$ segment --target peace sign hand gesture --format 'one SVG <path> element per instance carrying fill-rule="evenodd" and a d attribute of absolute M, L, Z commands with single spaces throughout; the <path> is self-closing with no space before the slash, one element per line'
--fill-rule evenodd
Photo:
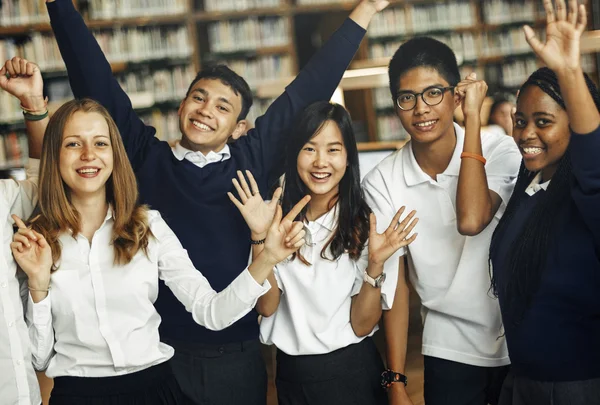
<path fill-rule="evenodd" d="M 556 0 L 556 14 L 551 0 L 544 0 L 544 6 L 546 13 L 547 20 L 546 31 L 546 40 L 544 44 L 538 39 L 532 28 L 528 26 L 524 26 L 524 30 L 527 41 L 535 53 L 542 61 L 549 68 L 555 72 L 565 69 L 572 71 L 580 69 L 580 39 L 582 34 L 585 30 L 587 23 L 587 17 L 584 5 L 578 5 L 577 0 L 569 0 L 569 7 L 568 14 L 564 0 Z"/>

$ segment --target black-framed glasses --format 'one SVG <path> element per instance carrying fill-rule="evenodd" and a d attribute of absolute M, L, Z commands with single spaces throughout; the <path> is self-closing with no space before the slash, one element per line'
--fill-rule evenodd
<path fill-rule="evenodd" d="M 434 106 L 440 104 L 442 101 L 446 91 L 454 89 L 455 86 L 442 87 L 438 86 L 430 86 L 419 93 L 415 93 L 408 91 L 399 92 L 396 102 L 397 105 L 401 110 L 406 111 L 412 110 L 416 106 L 418 97 L 421 96 L 424 103 L 430 106 Z"/>

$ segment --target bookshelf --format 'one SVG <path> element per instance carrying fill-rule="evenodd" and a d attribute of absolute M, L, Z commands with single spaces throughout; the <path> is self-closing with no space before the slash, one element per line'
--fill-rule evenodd
<path fill-rule="evenodd" d="M 265 111 L 273 100 L 307 60 L 316 47 L 326 39 L 355 5 L 357 0 L 127 0 L 73 0 L 104 50 L 120 82 L 131 97 L 135 107 L 145 121 L 157 127 L 157 134 L 164 139 L 178 135 L 176 109 L 196 71 L 208 63 L 225 63 L 248 80 L 255 93 L 255 103 L 248 116 L 251 122 Z M 428 35 L 443 41 L 455 50 L 463 76 L 474 70 L 488 81 L 490 94 L 497 90 L 514 91 L 538 64 L 523 38 L 520 25 L 528 22 L 542 33 L 544 22 L 541 0 L 485 0 L 391 0 L 389 7 L 376 16 L 350 69 L 360 71 L 385 68 L 391 55 L 404 40 L 414 35 Z M 44 74 L 47 92 L 54 107 L 71 96 L 64 66 L 51 32 L 44 0 L 2 0 L 0 11 L 0 61 L 18 55 L 38 62 Z M 391 144 L 401 145 L 406 136 L 395 116 L 387 87 L 387 79 L 379 70 L 374 81 L 369 75 L 344 78 L 344 100 L 357 125 L 357 134 L 363 148 L 387 147 Z M 0 135 L 15 134 L 22 136 L 22 118 L 18 104 L 0 92 Z M 598 81 L 599 62 L 598 54 L 590 53 L 584 56 L 585 69 Z M 590 27 L 600 28 L 600 7 L 596 5 L 589 17 Z M 594 1 L 586 0 L 590 8 Z M 5 161 L 16 161 L 9 156 Z M 3 160 L 0 150 L 0 168 Z"/>

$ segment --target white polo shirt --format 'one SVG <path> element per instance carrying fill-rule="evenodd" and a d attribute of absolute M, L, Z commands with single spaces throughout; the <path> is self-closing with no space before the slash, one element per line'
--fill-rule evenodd
<path fill-rule="evenodd" d="M 461 235 L 457 229 L 456 198 L 457 186 L 464 140 L 464 130 L 455 124 L 457 144 L 449 165 L 434 181 L 420 168 L 414 156 L 411 143 L 385 159 L 365 177 L 363 184 L 367 200 L 377 217 L 378 231 L 382 231 L 399 208 L 404 205 L 410 210 L 415 209 L 420 220 L 416 230 L 418 237 L 408 248 L 409 278 L 422 300 L 423 338 L 422 354 L 476 366 L 491 367 L 510 364 L 504 338 L 498 301 L 491 295 L 488 257 L 492 233 L 511 195 L 519 168 L 521 157 L 513 139 L 507 136 L 488 133 L 481 133 L 483 155 L 487 159 L 486 170 L 488 186 L 502 198 L 503 203 L 490 224 L 478 235 L 471 237 Z M 398 256 L 407 252 L 400 252 L 386 262 L 387 281 L 394 285 L 397 281 Z"/>
<path fill-rule="evenodd" d="M 363 285 L 363 275 L 368 263 L 368 250 L 366 245 L 358 261 L 352 260 L 347 253 L 342 254 L 335 262 L 321 258 L 321 252 L 337 227 L 338 213 L 337 206 L 316 220 L 308 222 L 305 226 L 306 234 L 306 244 L 299 249 L 304 258 L 313 265 L 307 266 L 298 259 L 284 261 L 275 268 L 274 272 L 281 294 L 279 306 L 273 315 L 262 319 L 260 327 L 261 341 L 266 344 L 275 344 L 280 350 L 289 355 L 303 355 L 326 354 L 359 342 L 366 338 L 356 336 L 350 323 L 351 298 L 359 293 Z M 386 280 L 382 287 L 382 304 L 385 309 L 389 301 L 386 297 L 393 296 L 394 285 L 389 285 Z M 377 325 L 369 335 L 370 336 L 377 330 Z"/>

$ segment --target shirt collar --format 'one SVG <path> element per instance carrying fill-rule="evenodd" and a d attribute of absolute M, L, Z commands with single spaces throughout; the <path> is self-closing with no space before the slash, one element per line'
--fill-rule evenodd
<path fill-rule="evenodd" d="M 548 187 L 551 180 L 549 180 L 543 183 L 541 183 L 542 179 L 542 174 L 540 171 L 534 178 L 524 192 L 530 196 L 532 196 L 541 190 L 547 190 Z"/>
<path fill-rule="evenodd" d="M 416 160 L 412 147 L 412 142 L 409 142 L 402 153 L 405 153 L 403 161 L 404 176 L 407 185 L 412 186 L 432 180 L 421 168 Z M 446 175 L 455 176 L 459 175 L 461 161 L 460 156 L 464 143 L 464 129 L 457 124 L 453 122 L 456 138 L 456 145 L 450 162 L 448 166 L 442 174 Z"/>
<path fill-rule="evenodd" d="M 184 159 L 189 160 L 194 163 L 202 163 L 206 164 L 229 159 L 231 156 L 229 145 L 226 144 L 222 150 L 218 152 L 211 151 L 206 155 L 199 151 L 193 151 L 186 148 L 181 145 L 178 141 L 175 146 L 172 148 L 174 156 L 180 161 Z"/>

